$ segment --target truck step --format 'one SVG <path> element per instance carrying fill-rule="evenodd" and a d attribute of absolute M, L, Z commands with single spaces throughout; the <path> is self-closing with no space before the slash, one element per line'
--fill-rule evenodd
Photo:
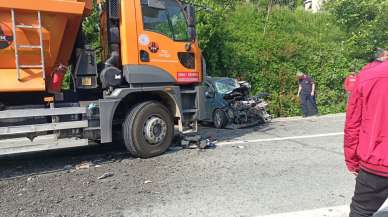
<path fill-rule="evenodd" d="M 18 48 L 27 48 L 36 49 L 40 49 L 43 47 L 39 45 L 17 45 Z"/>
<path fill-rule="evenodd" d="M 185 109 L 184 108 L 183 113 L 194 113 L 198 112 L 198 109 Z"/>
<path fill-rule="evenodd" d="M 15 25 L 16 28 L 25 29 L 40 29 L 40 27 L 38 26 L 27 25 L 21 24 Z"/>
<path fill-rule="evenodd" d="M 28 69 L 35 68 L 41 68 L 45 67 L 41 64 L 37 65 L 20 65 L 19 68 L 24 68 Z"/>
<path fill-rule="evenodd" d="M 184 94 L 195 94 L 198 92 L 195 90 L 181 90 L 181 93 Z"/>

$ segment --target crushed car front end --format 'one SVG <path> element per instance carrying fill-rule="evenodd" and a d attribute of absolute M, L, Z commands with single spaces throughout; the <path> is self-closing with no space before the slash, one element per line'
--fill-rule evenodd
<path fill-rule="evenodd" d="M 269 122 L 272 118 L 266 111 L 267 103 L 264 99 L 266 95 L 260 94 L 254 97 L 250 96 L 250 84 L 247 82 L 239 82 L 235 79 L 224 77 L 217 78 L 209 77 L 205 80 L 210 91 L 205 96 L 207 103 L 208 114 L 211 114 L 207 117 L 213 122 L 215 127 L 220 128 L 229 128 L 236 129 L 249 127 Z"/>

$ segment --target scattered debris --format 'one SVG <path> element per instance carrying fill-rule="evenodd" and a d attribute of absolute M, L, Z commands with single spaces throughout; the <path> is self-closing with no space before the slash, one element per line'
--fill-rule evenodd
<path fill-rule="evenodd" d="M 201 143 L 201 148 L 204 149 L 208 149 L 215 148 L 216 146 L 216 144 L 214 144 L 218 141 L 217 140 L 212 138 L 209 138 L 205 140 L 204 145 L 202 145 L 202 140 Z"/>
<path fill-rule="evenodd" d="M 215 148 L 216 146 L 215 142 L 218 141 L 215 139 L 210 137 L 206 139 L 205 139 L 200 135 L 185 135 L 181 140 L 181 145 L 183 148 L 194 149 L 206 149 Z"/>
<path fill-rule="evenodd" d="M 239 145 L 234 145 L 236 146 L 231 146 L 239 149 L 245 149 L 245 146 Z"/>
<path fill-rule="evenodd" d="M 28 177 L 27 180 L 29 182 L 33 180 L 33 177 Z"/>
<path fill-rule="evenodd" d="M 100 165 L 96 165 L 93 167 L 98 168 L 103 167 Z"/>
<path fill-rule="evenodd" d="M 96 165 L 92 162 L 88 161 L 85 161 L 75 166 L 76 171 L 77 170 L 88 169 L 91 167 L 95 166 Z"/>
<path fill-rule="evenodd" d="M 174 145 L 175 146 L 170 146 L 169 149 L 169 151 L 178 151 L 183 149 L 183 147 L 182 146 L 178 146 Z"/>
<path fill-rule="evenodd" d="M 106 173 L 105 173 L 97 178 L 99 180 L 114 176 L 114 174 L 110 172 Z"/>
<path fill-rule="evenodd" d="M 65 165 L 63 169 L 66 170 L 70 170 L 74 167 L 71 165 Z"/>
<path fill-rule="evenodd" d="M 38 189 L 38 192 L 43 192 L 45 190 L 41 189 Z"/>
<path fill-rule="evenodd" d="M 148 184 L 153 182 L 151 180 L 147 180 L 143 182 L 145 183 L 143 184 Z"/>

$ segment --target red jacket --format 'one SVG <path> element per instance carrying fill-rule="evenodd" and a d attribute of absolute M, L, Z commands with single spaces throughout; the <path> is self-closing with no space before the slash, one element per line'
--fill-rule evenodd
<path fill-rule="evenodd" d="M 362 169 L 368 172 L 378 175 L 388 177 L 388 60 L 378 65 L 361 71 L 357 78 L 356 84 L 349 101 L 347 111 L 346 118 L 344 142 L 344 149 L 346 165 L 350 171 L 358 171 Z"/>
<path fill-rule="evenodd" d="M 357 78 L 355 75 L 350 75 L 345 79 L 344 86 L 345 90 L 349 93 L 351 93 L 353 91 Z"/>

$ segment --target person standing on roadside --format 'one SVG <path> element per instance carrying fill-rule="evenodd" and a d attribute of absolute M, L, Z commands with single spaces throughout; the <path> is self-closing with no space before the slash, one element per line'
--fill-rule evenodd
<path fill-rule="evenodd" d="M 344 150 L 346 166 L 350 172 L 356 176 L 356 183 L 355 190 L 351 205 L 350 217 L 371 217 L 382 205 L 388 196 L 388 93 L 387 95 L 388 79 L 388 52 L 384 52 L 386 55 L 379 55 L 380 64 L 374 66 L 363 70 L 359 74 L 348 103 L 344 133 Z"/>
<path fill-rule="evenodd" d="M 353 91 L 357 78 L 356 73 L 354 68 L 352 67 L 350 70 L 350 74 L 345 80 L 344 84 L 344 88 L 348 95 L 348 99 L 350 96 L 352 91 Z"/>
<path fill-rule="evenodd" d="M 300 99 L 301 107 L 303 113 L 303 117 L 314 116 L 312 115 L 317 115 L 318 113 L 315 96 L 315 90 L 316 86 L 314 80 L 309 76 L 299 71 L 298 71 L 297 75 L 299 84 L 298 93 L 297 95 Z"/>

